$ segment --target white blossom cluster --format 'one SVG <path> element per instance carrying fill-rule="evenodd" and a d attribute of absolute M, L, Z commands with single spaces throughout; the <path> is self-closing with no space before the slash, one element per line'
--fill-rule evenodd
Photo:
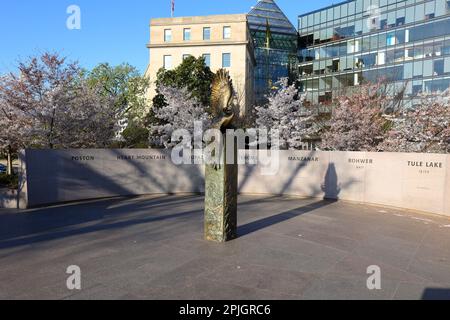
<path fill-rule="evenodd" d="M 269 95 L 267 105 L 255 107 L 256 115 L 256 124 L 258 128 L 270 130 L 275 129 L 279 130 L 280 136 L 280 149 L 299 149 L 304 143 L 305 139 L 309 138 L 317 130 L 314 126 L 314 114 L 312 110 L 304 105 L 304 97 L 298 97 L 298 89 L 293 85 L 289 85 L 287 79 L 283 79 L 276 84 L 280 88 Z"/>
<path fill-rule="evenodd" d="M 386 139 L 381 145 L 382 151 L 401 152 L 445 153 L 450 152 L 450 91 L 448 91 L 431 94 L 425 94 L 421 96 L 421 102 L 413 108 L 404 110 L 393 117 L 393 128 L 390 130 Z"/>
<path fill-rule="evenodd" d="M 150 144 L 156 146 L 167 148 L 175 147 L 180 141 L 172 141 L 172 134 L 175 130 L 179 130 L 183 129 L 188 131 L 193 137 L 194 133 L 194 122 L 201 122 L 204 130 L 209 128 L 211 121 L 209 114 L 206 112 L 207 108 L 200 103 L 197 99 L 191 97 L 186 88 L 177 88 L 161 85 L 157 90 L 164 96 L 166 105 L 160 108 L 154 108 L 155 117 L 159 120 L 160 124 L 154 124 L 150 126 Z"/>
<path fill-rule="evenodd" d="M 11 74 L 0 77 L 0 150 L 36 147 L 41 148 L 77 148 L 104 147 L 108 145 L 114 137 L 117 121 L 114 111 L 114 101 L 98 93 L 96 89 L 88 86 L 82 78 L 78 78 L 79 70 L 75 65 L 64 66 L 64 60 L 51 55 L 44 55 L 41 62 L 34 58 L 28 65 L 21 64 L 19 75 Z"/>

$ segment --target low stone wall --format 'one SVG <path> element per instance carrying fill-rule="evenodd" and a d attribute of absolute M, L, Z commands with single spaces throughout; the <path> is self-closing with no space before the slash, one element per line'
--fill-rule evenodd
<path fill-rule="evenodd" d="M 189 165 L 177 166 L 172 163 L 169 151 L 144 149 L 140 150 L 87 150 L 26 150 L 22 157 L 26 166 L 26 185 L 23 192 L 27 192 L 28 206 L 32 207 L 55 203 L 119 196 L 154 194 L 204 192 L 204 170 L 199 166 Z"/>
<path fill-rule="evenodd" d="M 245 193 L 278 194 L 336 199 L 391 206 L 445 215 L 450 215 L 450 159 L 449 155 L 429 154 L 347 152 L 312 152 L 280 151 L 280 173 L 275 177 L 260 175 L 258 168 L 245 167 L 241 168 L 240 181 L 240 191 Z"/>
<path fill-rule="evenodd" d="M 280 170 L 275 176 L 266 176 L 262 174 L 259 165 L 241 165 L 239 175 L 239 189 L 241 193 L 255 194 L 296 195 L 294 196 L 338 199 L 392 206 L 423 211 L 450 216 L 450 159 L 449 155 L 427 154 L 340 152 L 280 151 Z M 199 165 L 174 165 L 171 160 L 169 151 L 145 149 L 143 150 L 28 150 L 22 154 L 20 168 L 22 179 L 21 196 L 26 198 L 28 207 L 64 202 L 116 196 L 175 193 L 204 193 L 204 168 Z"/>

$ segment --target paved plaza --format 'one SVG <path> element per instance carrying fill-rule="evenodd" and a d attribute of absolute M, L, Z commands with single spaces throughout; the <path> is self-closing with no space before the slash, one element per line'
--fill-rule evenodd
<path fill-rule="evenodd" d="M 108 199 L 23 211 L 0 209 L 0 299 L 411 299 L 450 298 L 450 219 L 395 209 L 349 203 L 285 197 L 255 196 L 241 196 L 239 200 L 239 238 L 226 244 L 208 243 L 202 240 L 204 200 L 202 196 L 184 195 Z M 66 268 L 74 264 L 81 268 L 82 291 L 69 291 L 66 286 Z M 373 265 L 381 267 L 381 290 L 367 290 L 367 268 Z"/>

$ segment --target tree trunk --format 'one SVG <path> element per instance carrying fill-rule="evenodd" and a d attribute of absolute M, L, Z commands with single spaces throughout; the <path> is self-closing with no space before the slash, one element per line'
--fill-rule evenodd
<path fill-rule="evenodd" d="M 53 134 L 55 118 L 56 113 L 56 109 L 54 107 L 52 117 L 50 125 L 50 130 L 48 138 L 49 149 L 53 149 L 54 146 L 53 141 Z"/>
<path fill-rule="evenodd" d="M 12 156 L 12 154 L 11 147 L 8 147 L 7 150 L 7 175 L 12 175 L 13 173 Z"/>

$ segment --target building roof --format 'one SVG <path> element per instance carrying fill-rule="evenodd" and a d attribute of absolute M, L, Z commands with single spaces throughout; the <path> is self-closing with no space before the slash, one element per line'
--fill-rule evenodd
<path fill-rule="evenodd" d="M 254 31 L 266 31 L 268 21 L 270 28 L 272 33 L 297 34 L 297 30 L 278 6 L 273 0 L 259 0 L 257 4 L 254 6 L 248 14 L 248 21 L 250 29 Z"/>
<path fill-rule="evenodd" d="M 225 14 L 223 15 L 217 15 L 195 16 L 180 17 L 166 18 L 152 18 L 150 21 L 150 26 L 160 26 L 177 25 L 194 24 L 217 23 L 247 22 L 247 16 L 244 14 Z"/>

